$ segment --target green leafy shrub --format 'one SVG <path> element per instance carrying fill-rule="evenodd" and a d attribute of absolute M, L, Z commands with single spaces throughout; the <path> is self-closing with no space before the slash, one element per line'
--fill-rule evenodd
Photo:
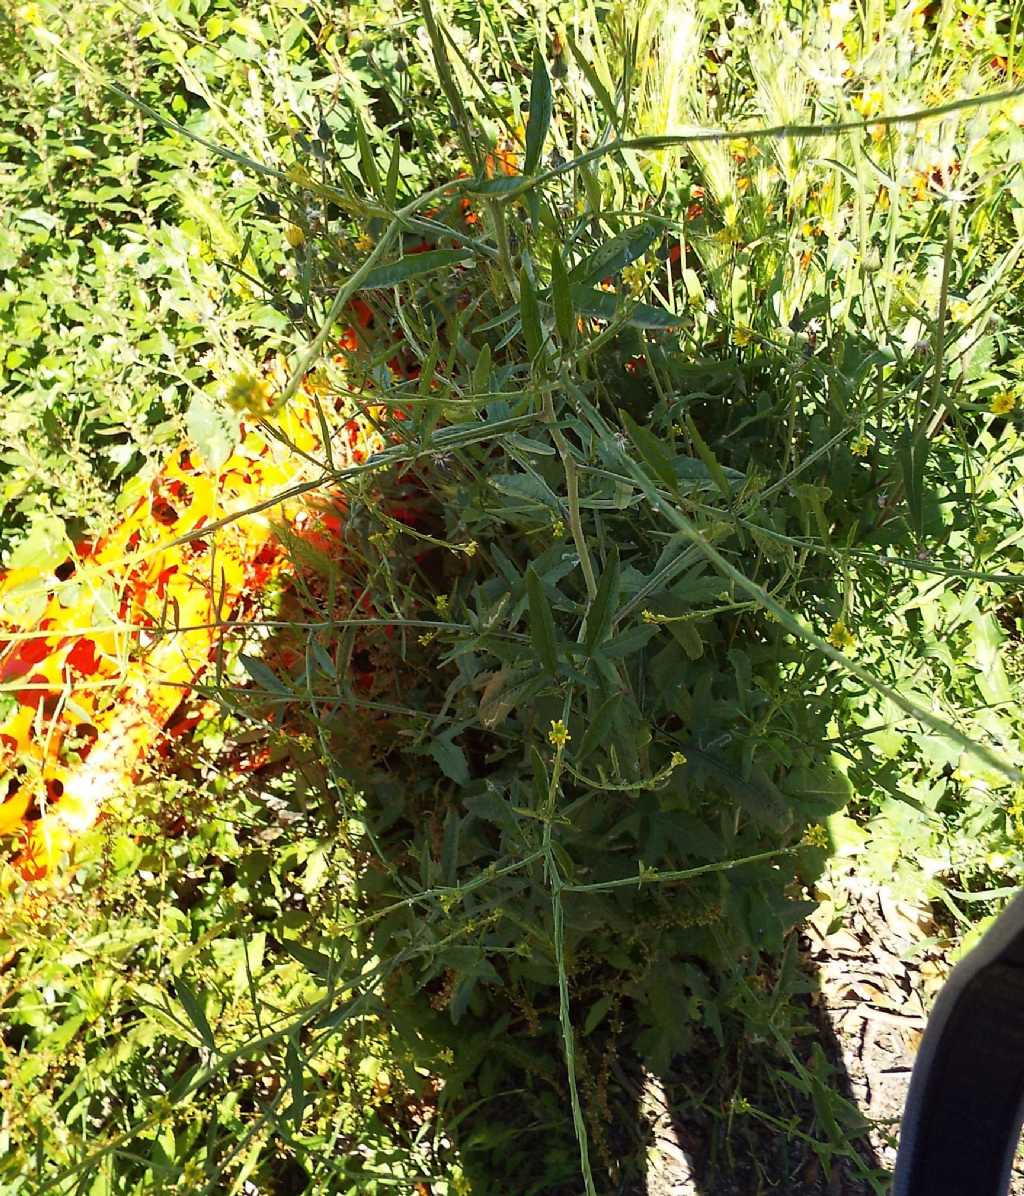
<path fill-rule="evenodd" d="M 625 141 L 631 126 L 600 77 L 630 79 L 644 46 L 535 65 L 517 176 L 480 181 L 505 150 L 475 118 L 479 109 L 511 122 L 525 95 L 500 54 L 490 94 L 473 91 L 446 47 L 457 35 L 427 28 L 475 182 L 463 190 L 482 221 L 468 241 L 458 198 L 435 197 L 433 249 L 418 261 L 408 237 L 363 288 L 375 312 L 361 381 L 369 400 L 402 413 L 392 452 L 349 481 L 346 551 L 363 560 L 375 613 L 401 627 L 402 710 L 389 705 L 374 766 L 350 774 L 370 797 L 365 818 L 386 867 L 362 880 L 375 956 L 418 956 L 389 982 L 384 999 L 393 1011 L 443 1006 L 460 1031 L 446 1098 L 500 1103 L 510 1072 L 531 1095 L 526 1110 L 569 1099 L 588 1176 L 588 1139 L 614 1171 L 601 1129 L 602 1056 L 638 1052 L 656 1069 L 734 1016 L 763 1026 L 798 1083 L 823 1085 L 784 1045 L 781 987 L 757 1009 L 749 995 L 808 905 L 830 835 L 821 826 L 849 801 L 851 773 L 868 808 L 889 783 L 859 735 L 877 716 L 902 741 L 913 726 L 924 786 L 947 791 L 965 758 L 1008 785 L 1018 774 L 992 721 L 958 728 L 959 682 L 931 691 L 911 678 L 927 645 L 911 633 L 898 666 L 885 604 L 915 573 L 953 580 L 954 627 L 978 609 L 971 579 L 1000 584 L 963 553 L 990 502 L 958 503 L 994 421 L 985 398 L 1011 374 L 1016 353 L 1015 307 L 995 301 L 995 286 L 1016 263 L 1017 209 L 987 171 L 1015 173 L 1015 136 L 987 123 L 991 108 L 949 120 L 938 140 L 912 122 L 842 136 L 713 138 L 682 151 L 686 137 L 595 150 L 562 168 L 574 145 L 598 143 L 602 121 Z M 733 90 L 729 109 L 660 111 L 663 122 L 756 113 L 752 127 L 858 120 L 851 99 L 900 57 L 897 40 L 846 68 L 853 95 L 818 89 L 814 71 L 843 53 L 841 25 L 795 35 L 773 14 L 731 27 L 716 44 Z M 329 629 L 316 659 L 284 683 L 318 691 L 317 724 L 344 766 L 352 737 L 344 706 L 359 710 Z M 931 77 L 905 64 L 896 81 L 905 102 L 982 79 L 940 28 L 941 58 Z M 692 95 L 724 95 L 707 77 L 695 12 L 690 9 Z M 963 222 L 992 236 L 985 259 L 958 253 Z M 362 283 L 358 258 L 323 260 L 324 278 Z M 380 202 L 406 219 L 418 208 L 378 182 Z M 558 1039 L 569 1069 L 565 1089 L 548 1064 Z M 512 1182 L 494 1151 L 484 1171 L 498 1187 Z M 551 1159 L 543 1159 L 533 1183 L 552 1191 Z M 997 636 L 992 616 L 979 616 L 974 639 Z M 413 363 L 412 373 L 378 368 L 398 354 Z M 875 146 L 887 157 L 881 191 Z M 906 254 L 913 283 L 898 284 Z M 915 804 L 910 785 L 893 799 Z"/>

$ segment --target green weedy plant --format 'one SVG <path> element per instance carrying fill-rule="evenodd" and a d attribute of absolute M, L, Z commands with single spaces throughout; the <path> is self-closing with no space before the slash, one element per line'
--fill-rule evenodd
<path fill-rule="evenodd" d="M 896 217 L 907 175 L 933 165 L 908 149 L 927 112 L 863 122 L 844 81 L 886 69 L 883 52 L 837 69 L 848 18 L 798 37 L 773 11 L 752 23 L 739 10 L 718 20 L 722 80 L 707 78 L 696 12 L 674 9 L 672 46 L 689 50 L 694 94 L 710 97 L 701 113 L 684 111 L 659 78 L 640 88 L 647 56 L 657 61 L 656 20 L 608 42 L 581 17 L 540 32 L 533 58 L 479 26 L 450 27 L 425 3 L 423 25 L 470 179 L 406 201 L 399 183 L 400 149 L 361 148 L 364 187 L 345 198 L 377 245 L 369 262 L 326 244 L 314 266 L 322 293 L 336 296 L 316 334 L 321 344 L 356 292 L 375 314 L 345 385 L 394 415 L 392 449 L 341 475 L 349 508 L 345 552 L 378 619 L 395 628 L 402 703 L 370 701 L 344 679 L 353 640 L 311 628 L 305 667 L 279 681 L 296 695 L 315 692 L 314 725 L 346 779 L 366 794 L 367 837 L 379 862 L 359 879 L 372 955 L 398 962 L 381 995 L 390 1016 L 437 1040 L 439 1010 L 454 1024 L 443 1097 L 450 1107 L 488 1110 L 459 1141 L 477 1183 L 533 1191 L 575 1190 L 566 1153 L 508 1158 L 508 1136 L 553 1124 L 569 1105 L 586 1189 L 623 1180 L 606 1136 L 610 1058 L 637 1054 L 662 1072 L 704 1032 L 734 1043 L 738 1021 L 773 1045 L 779 1071 L 817 1102 L 818 1153 L 855 1159 L 825 1076 L 793 1050 L 792 969 L 771 970 L 809 901 L 829 837 L 822 824 L 848 802 L 850 749 L 841 730 L 866 700 L 1015 783 L 1017 764 L 964 732 L 904 681 L 855 659 L 854 618 L 874 576 L 930 567 L 922 552 L 955 548 L 959 516 L 944 522 L 929 465 L 948 379 L 963 378 L 968 346 L 953 348 L 948 316 L 961 208 L 999 225 L 1001 198 L 952 188 L 951 149 L 988 142 L 981 105 L 947 103 L 940 206 L 929 209 L 935 293 L 896 315 L 893 278 L 904 252 L 921 254 L 921 221 Z M 374 720 L 374 753 L 351 761 L 351 718 Z M 986 295 L 1016 260 L 1012 250 L 973 285 Z M 680 129 L 697 118 L 744 127 L 744 135 Z M 511 174 L 507 158 L 520 111 L 527 114 Z M 664 126 L 633 139 L 641 113 Z M 925 78 L 903 80 L 925 109 Z M 959 436 L 975 417 L 969 408 L 955 413 Z M 781 34 L 785 55 L 769 69 L 771 47 Z M 880 142 L 895 176 L 873 162 Z"/>
<path fill-rule="evenodd" d="M 154 978 L 117 998 L 140 1036 L 125 1058 L 101 1038 L 69 965 L 41 935 L 33 950 L 71 1017 L 20 1006 L 19 1052 L 64 1028 L 87 1052 L 62 1075 L 26 1076 L 48 1190 L 95 1191 L 238 1190 L 251 1176 L 272 1191 L 371 1191 L 424 1181 L 456 1191 L 576 1192 L 628 1189 L 635 1152 L 622 1139 L 633 1060 L 671 1077 L 679 1055 L 697 1068 L 691 1105 L 757 1142 L 767 1181 L 792 1176 L 793 1160 L 769 1158 L 759 1128 L 885 1188 L 852 1144 L 859 1126 L 821 1052 L 811 1047 L 793 927 L 810 907 L 830 848 L 884 846 L 911 888 L 910 855 L 925 843 L 942 847 L 927 895 L 988 901 L 1018 834 L 1017 708 L 991 665 L 1004 637 L 1019 633 L 1019 610 L 1004 598 L 1019 576 L 1015 363 L 1021 321 L 1011 279 L 1020 224 L 1018 128 L 1013 104 L 962 98 L 995 87 L 988 58 L 1002 56 L 1012 81 L 1017 22 L 1007 11 L 976 31 L 876 4 L 793 28 L 773 6 L 653 6 L 638 26 L 616 6 L 553 12 L 513 37 L 499 9 L 475 6 L 447 19 L 426 3 L 419 17 L 380 39 L 403 67 L 377 76 L 357 119 L 340 119 L 355 152 L 309 151 L 297 170 L 251 162 L 305 240 L 274 302 L 307 323 L 294 386 L 347 326 L 354 297 L 374 314 L 344 370 L 324 363 L 322 379 L 379 423 L 390 446 L 364 464 L 324 460 L 323 485 L 342 488 L 347 518 L 339 557 L 297 543 L 296 560 L 324 576 L 304 582 L 215 690 L 232 713 L 269 726 L 280 770 L 173 850 L 120 848 L 124 872 L 170 876 L 147 900 L 174 924 L 175 952 L 135 958 Z M 122 1124 L 102 1102 L 112 1092 L 136 1095 Z M 965 839 L 978 830 L 986 855 L 964 872 Z M 67 1139 L 55 1128 L 66 1099 L 78 1118 Z M 170 1104 L 140 1090 L 171 1075 Z M 286 812 L 268 849 L 268 811 Z M 360 1052 L 383 1063 L 351 1075 Z M 165 911 L 186 903 L 187 926 Z"/>

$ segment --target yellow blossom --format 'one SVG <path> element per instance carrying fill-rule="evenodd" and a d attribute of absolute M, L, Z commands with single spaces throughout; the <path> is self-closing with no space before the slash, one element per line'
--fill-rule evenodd
<path fill-rule="evenodd" d="M 305 241 L 305 234 L 300 226 L 293 224 L 289 224 L 285 231 L 285 237 L 288 244 L 293 248 L 297 248 L 303 245 Z"/>
<path fill-rule="evenodd" d="M 802 846 L 817 848 L 827 848 L 829 845 L 829 836 L 826 827 L 819 823 L 809 825 L 805 831 L 801 841 Z"/>
<path fill-rule="evenodd" d="M 729 149 L 735 159 L 739 161 L 743 161 L 760 154 L 760 150 L 749 138 L 734 138 L 729 141 Z"/>
<path fill-rule="evenodd" d="M 852 105 L 863 118 L 867 118 L 876 114 L 881 109 L 883 97 L 881 91 L 875 89 L 870 91 L 865 91 L 862 95 L 852 98 Z"/>
<path fill-rule="evenodd" d="M 753 338 L 753 333 L 751 329 L 744 325 L 738 325 L 733 330 L 732 336 L 734 343 L 738 346 L 742 347 L 750 344 Z"/>
<path fill-rule="evenodd" d="M 856 645 L 856 639 L 843 620 L 838 620 L 833 624 L 827 641 L 835 648 L 841 651 L 849 652 Z"/>
<path fill-rule="evenodd" d="M 263 415 L 269 412 L 272 406 L 273 398 L 272 388 L 267 380 L 261 377 L 253 371 L 243 370 L 232 376 L 225 389 L 224 396 L 225 401 L 233 410 L 254 415 Z"/>
<path fill-rule="evenodd" d="M 670 764 L 673 768 L 681 766 L 687 763 L 687 758 L 685 754 L 679 751 L 673 751 L 670 758 Z"/>
<path fill-rule="evenodd" d="M 640 293 L 646 285 L 648 270 L 646 263 L 641 259 L 626 266 L 622 271 L 623 281 L 630 293 L 635 295 Z"/>
<path fill-rule="evenodd" d="M 562 720 L 552 720 L 548 736 L 549 742 L 557 748 L 562 748 L 570 741 L 571 737 L 565 724 Z"/>
<path fill-rule="evenodd" d="M 440 595 L 436 600 L 436 608 L 439 614 L 445 616 L 449 613 L 450 603 L 450 599 L 448 595 Z"/>
<path fill-rule="evenodd" d="M 868 453 L 872 443 L 866 435 L 860 434 L 851 442 L 850 449 L 854 456 L 861 457 L 865 457 Z"/>
<path fill-rule="evenodd" d="M 1001 416 L 1010 414 L 1016 410 L 1018 403 L 1018 397 L 1012 391 L 1003 391 L 993 397 L 990 403 L 989 410 L 993 415 Z"/>
<path fill-rule="evenodd" d="M 375 243 L 372 237 L 363 232 L 354 242 L 354 247 L 360 252 L 366 253 L 372 250 Z"/>

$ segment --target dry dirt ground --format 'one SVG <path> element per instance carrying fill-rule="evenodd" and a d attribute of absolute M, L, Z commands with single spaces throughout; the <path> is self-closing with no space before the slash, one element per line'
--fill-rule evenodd
<path fill-rule="evenodd" d="M 870 1126 L 859 1148 L 867 1166 L 878 1171 L 876 1186 L 854 1175 L 849 1163 L 834 1164 L 826 1174 L 813 1153 L 794 1140 L 783 1172 L 776 1163 L 738 1162 L 731 1175 L 720 1166 L 713 1177 L 701 1163 L 701 1126 L 691 1126 L 673 1105 L 671 1089 L 654 1076 L 644 1077 L 641 1106 L 652 1135 L 644 1196 L 753 1196 L 774 1191 L 790 1196 L 867 1196 L 889 1189 L 882 1172 L 890 1172 L 895 1162 L 899 1124 L 916 1052 L 931 1004 L 949 968 L 944 936 L 932 920 L 932 910 L 897 901 L 883 888 L 870 886 L 846 871 L 829 877 L 833 901 L 808 923 L 802 935 L 802 965 L 817 984 L 811 999 L 821 1031 L 818 1039 L 840 1077 L 845 1076 L 845 1095 L 854 1102 Z M 1010 1194 L 1024 1196 L 1024 1154 L 1019 1152 Z M 764 1158 L 778 1156 L 780 1133 L 764 1138 Z"/>

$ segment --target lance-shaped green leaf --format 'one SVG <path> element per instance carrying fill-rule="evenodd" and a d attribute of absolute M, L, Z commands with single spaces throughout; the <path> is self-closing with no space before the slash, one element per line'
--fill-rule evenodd
<path fill-rule="evenodd" d="M 619 414 L 627 433 L 645 462 L 656 478 L 674 491 L 677 487 L 677 480 L 672 458 L 658 439 L 648 429 L 640 427 L 625 410 L 620 410 Z"/>
<path fill-rule="evenodd" d="M 397 261 L 371 270 L 364 278 L 359 290 L 379 289 L 392 287 L 410 279 L 467 262 L 473 255 L 465 249 L 455 250 L 442 249 L 411 254 Z"/>
<path fill-rule="evenodd" d="M 660 233 L 659 227 L 652 223 L 643 223 L 615 236 L 600 246 L 574 267 L 568 276 L 573 287 L 588 287 L 616 274 L 632 262 L 644 256 Z"/>
<path fill-rule="evenodd" d="M 556 675 L 558 668 L 558 656 L 555 625 L 552 611 L 541 581 L 531 564 L 527 569 L 526 578 L 530 627 L 533 646 L 542 665 L 549 674 Z"/>
<path fill-rule="evenodd" d="M 529 359 L 532 363 L 540 353 L 543 342 L 543 335 L 537 294 L 528 272 L 524 267 L 520 272 L 520 312 L 523 334 Z"/>
<path fill-rule="evenodd" d="M 704 440 L 690 415 L 686 413 L 685 420 L 686 426 L 697 453 L 704 464 L 726 502 L 731 501 L 732 489 L 716 456 Z"/>
<path fill-rule="evenodd" d="M 524 164 L 524 173 L 531 174 L 536 170 L 550 125 L 552 114 L 552 91 L 550 79 L 542 55 L 537 51 L 534 58 L 529 111 L 525 137 L 526 145 Z"/>
<path fill-rule="evenodd" d="M 609 555 L 595 595 L 587 611 L 584 644 L 586 650 L 589 656 L 604 641 L 611 627 L 612 617 L 618 602 L 620 583 L 619 550 L 614 545 Z"/>
<path fill-rule="evenodd" d="M 215 1047 L 213 1033 L 206 1015 L 201 995 L 195 993 L 183 977 L 178 977 L 175 981 L 175 989 L 177 997 L 185 1013 L 193 1025 L 204 1045 L 212 1051 Z"/>
<path fill-rule="evenodd" d="M 551 270 L 551 296 L 557 331 L 564 347 L 570 347 L 575 341 L 576 323 L 567 270 L 558 244 L 552 247 Z"/>

